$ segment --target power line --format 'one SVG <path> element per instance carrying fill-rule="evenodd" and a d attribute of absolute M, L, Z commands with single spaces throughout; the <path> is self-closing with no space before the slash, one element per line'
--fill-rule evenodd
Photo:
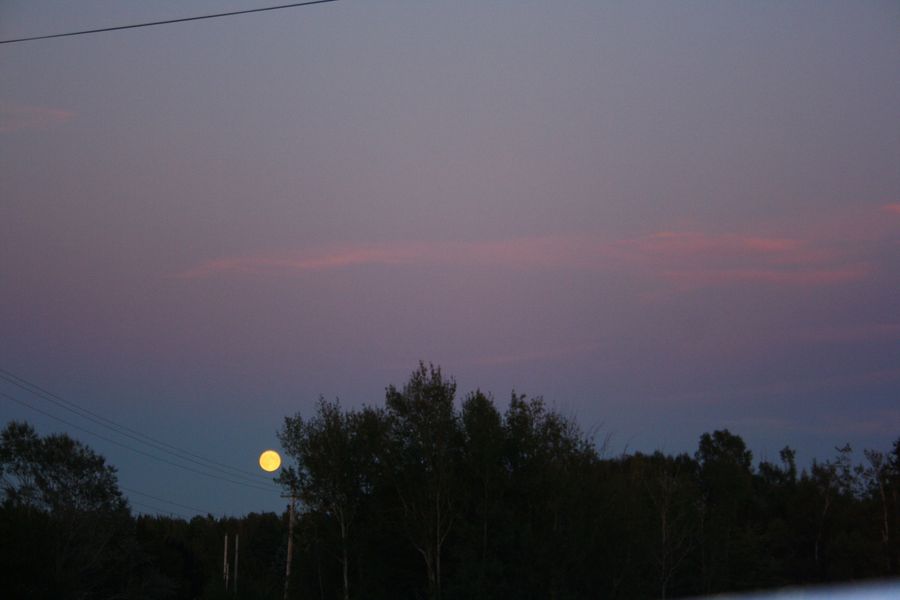
<path fill-rule="evenodd" d="M 64 399 L 26 380 L 0 368 L 0 380 L 5 381 L 54 404 L 78 416 L 116 433 L 150 447 L 207 469 L 219 472 L 230 477 L 238 477 L 253 483 L 258 483 L 271 481 L 264 476 L 256 474 L 249 474 L 241 470 L 190 452 L 151 437 L 113 421 L 82 407 L 75 403 Z M 192 456 L 200 460 L 194 460 Z"/>
<path fill-rule="evenodd" d="M 137 494 L 154 500 L 172 505 L 181 508 L 193 511 L 199 514 L 210 514 L 209 511 L 186 505 L 162 498 L 133 489 L 119 485 L 120 489 L 133 494 Z"/>
<path fill-rule="evenodd" d="M 167 443 L 120 424 L 61 397 L 27 380 L 4 369 L 0 368 L 0 380 L 5 381 L 54 404 L 85 419 L 123 436 L 178 458 L 224 474 L 230 477 L 239 477 L 254 483 L 269 482 L 270 478 L 254 473 L 248 473 L 242 470 Z"/>
<path fill-rule="evenodd" d="M 226 478 L 214 474 L 208 473 L 183 465 L 176 463 L 141 450 L 120 442 L 61 418 L 5 393 L 0 391 L 0 395 L 14 402 L 57 421 L 84 432 L 103 440 L 147 457 L 172 466 L 207 477 L 224 481 L 237 485 L 241 485 L 259 490 L 270 491 L 272 490 L 262 486 Z"/>
<path fill-rule="evenodd" d="M 299 7 L 337 1 L 335 0 L 309 0 L 309 1 L 266 7 L 190 17 L 151 22 L 76 31 L 71 32 L 4 40 L 0 40 L 0 44 L 12 43 L 89 34 L 112 31 L 138 28 L 192 21 L 240 15 L 252 13 Z"/>
<path fill-rule="evenodd" d="M 228 482 L 233 484 L 264 491 L 271 492 L 272 488 L 267 488 L 262 486 L 235 480 L 201 471 L 190 467 L 173 462 L 161 457 L 148 453 L 95 432 L 68 421 L 36 407 L 28 403 L 3 392 L 0 392 L 0 395 L 14 402 L 57 421 L 84 432 L 103 440 L 160 462 L 194 473 L 210 478 Z"/>

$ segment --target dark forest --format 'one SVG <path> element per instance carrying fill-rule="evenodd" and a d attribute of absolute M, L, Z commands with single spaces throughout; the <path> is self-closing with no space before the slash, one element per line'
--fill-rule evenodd
<path fill-rule="evenodd" d="M 289 594 L 293 598 L 565 599 L 588 598 L 663 598 L 900 576 L 900 437 L 890 449 L 864 450 L 858 462 L 852 448 L 836 440 L 835 455 L 799 468 L 788 445 L 777 462 L 756 461 L 740 436 L 725 429 L 701 435 L 695 454 L 629 453 L 610 457 L 601 443 L 541 399 L 514 394 L 501 412 L 492 396 L 476 391 L 458 399 L 455 383 L 436 367 L 421 365 L 401 388 L 387 387 L 383 406 L 344 409 L 338 401 L 320 400 L 314 414 L 287 416 L 278 435 L 288 459 L 276 482 L 297 497 Z M 65 435 L 39 436 L 29 424 L 13 421 L 3 430 L 0 451 L 3 499 L 0 511 L 0 590 L 4 598 L 283 598 L 289 512 L 186 519 L 133 514 L 117 483 L 115 469 L 87 446 Z M 223 539 L 240 537 L 239 567 L 224 578 Z"/>

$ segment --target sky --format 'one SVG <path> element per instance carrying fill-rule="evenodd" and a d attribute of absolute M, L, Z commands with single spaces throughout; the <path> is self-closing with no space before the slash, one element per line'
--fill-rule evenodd
<path fill-rule="evenodd" d="M 900 5 L 893 1 L 679 2 L 342 0 L 314 6 L 115 32 L 0 45 L 0 368 L 119 425 L 251 474 L 265 489 L 239 486 L 151 459 L 132 448 L 187 464 L 100 426 L 6 381 L 0 382 L 0 418 L 31 421 L 40 433 L 68 432 L 107 457 L 137 511 L 227 514 L 282 509 L 286 502 L 255 466 L 259 452 L 274 446 L 285 415 L 310 414 L 320 394 L 350 407 L 382 404 L 386 385 L 403 385 L 420 360 L 438 365 L 457 381 L 460 397 L 476 389 L 491 393 L 502 410 L 513 392 L 539 397 L 580 424 L 612 456 L 631 451 L 695 452 L 700 434 L 725 428 L 744 437 L 757 460 L 775 460 L 785 444 L 796 448 L 800 465 L 833 457 L 836 445 L 887 450 L 900 432 Z M 276 5 L 258 1 L 4 0 L 0 5 L 0 40 Z"/>

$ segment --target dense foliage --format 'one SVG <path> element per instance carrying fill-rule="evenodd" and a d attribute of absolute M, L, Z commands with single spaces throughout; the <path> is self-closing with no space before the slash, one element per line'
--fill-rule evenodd
<path fill-rule="evenodd" d="M 135 523 L 117 485 L 114 469 L 87 447 L 65 435 L 52 435 L 41 439 L 28 424 L 12 422 L 0 433 L 0 478 L 3 494 L 0 510 L 0 593 L 6 598 L 143 598 L 164 597 L 171 589 L 150 564 L 151 558 L 143 552 L 134 535 Z"/>
<path fill-rule="evenodd" d="M 702 435 L 694 456 L 636 453 L 606 458 L 576 424 L 540 400 L 514 395 L 502 413 L 487 395 L 477 391 L 458 402 L 455 385 L 436 368 L 421 365 L 402 388 L 388 387 L 384 408 L 342 409 L 338 402 L 321 400 L 312 415 L 287 417 L 279 437 L 293 465 L 282 472 L 281 483 L 299 497 L 291 588 L 293 598 L 658 598 L 900 575 L 900 438 L 889 453 L 864 451 L 862 464 L 854 464 L 850 447 L 837 448 L 835 457 L 799 470 L 790 447 L 781 452 L 780 461 L 755 463 L 742 438 L 725 430 Z M 222 557 L 223 536 L 240 534 L 240 598 L 281 598 L 286 555 L 287 515 L 252 514 L 239 518 L 196 517 L 190 521 L 158 517 L 131 517 L 117 488 L 113 470 L 87 448 L 63 435 L 40 439 L 28 426 L 13 423 L 3 432 L 0 460 L 4 496 L 0 520 L 2 584 L 6 597 L 173 598 L 225 597 Z M 74 586 L 78 593 L 58 593 L 62 586 Z"/>

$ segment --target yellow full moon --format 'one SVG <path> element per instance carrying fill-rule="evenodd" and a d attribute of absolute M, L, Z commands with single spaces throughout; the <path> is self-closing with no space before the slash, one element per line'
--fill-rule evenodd
<path fill-rule="evenodd" d="M 259 465 L 264 471 L 273 472 L 279 468 L 281 463 L 281 457 L 275 450 L 266 450 L 259 456 Z"/>

